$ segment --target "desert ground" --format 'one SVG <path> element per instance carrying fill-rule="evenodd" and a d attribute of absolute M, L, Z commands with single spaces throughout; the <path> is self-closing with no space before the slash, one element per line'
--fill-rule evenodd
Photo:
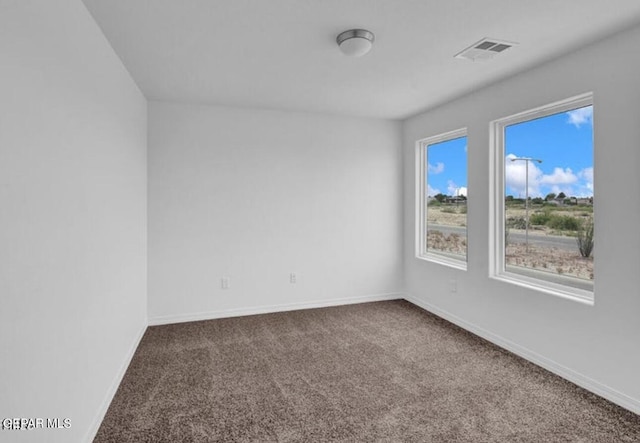
<path fill-rule="evenodd" d="M 507 237 L 507 245 L 505 253 L 505 261 L 507 265 L 516 266 L 589 280 L 593 280 L 594 276 L 593 261 L 593 254 L 587 258 L 581 257 L 576 240 L 574 248 L 565 246 L 564 248 L 534 244 L 525 245 L 523 241 L 514 238 L 521 238 L 526 230 L 509 227 Z M 466 254 L 467 242 L 465 233 L 448 232 L 441 227 L 465 227 L 467 223 L 466 212 L 466 204 L 456 206 L 452 205 L 430 206 L 427 211 L 427 248 L 429 249 L 462 255 Z M 576 232 L 549 228 L 548 226 L 530 226 L 529 231 L 530 238 L 543 236 L 549 238 L 551 243 L 559 236 L 575 240 Z M 588 208 L 575 208 L 571 212 L 559 210 L 557 212 L 573 216 L 581 222 L 592 216 L 592 211 Z M 513 221 L 506 224 L 514 224 L 513 219 L 523 221 L 525 217 L 525 208 L 507 207 L 506 219 Z M 533 208 L 529 211 L 530 219 L 532 215 L 542 210 Z M 572 243 L 565 240 L 565 245 Z"/>

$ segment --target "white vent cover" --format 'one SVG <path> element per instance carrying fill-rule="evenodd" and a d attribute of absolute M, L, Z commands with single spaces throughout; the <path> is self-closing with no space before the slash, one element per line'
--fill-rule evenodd
<path fill-rule="evenodd" d="M 455 58 L 459 58 L 474 61 L 480 61 L 492 59 L 494 57 L 498 54 L 518 44 L 515 43 L 495 39 L 485 38 L 467 48 L 455 55 Z"/>

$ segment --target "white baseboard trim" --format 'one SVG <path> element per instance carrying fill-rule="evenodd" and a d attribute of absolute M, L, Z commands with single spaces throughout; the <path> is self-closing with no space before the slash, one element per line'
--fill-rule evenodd
<path fill-rule="evenodd" d="M 147 328 L 146 323 L 138 332 L 131 344 L 127 353 L 106 394 L 104 399 L 92 423 L 83 440 L 88 443 L 93 442 L 101 424 L 114 397 L 138 346 Z"/>
<path fill-rule="evenodd" d="M 633 398 L 610 387 L 534 352 L 505 338 L 479 327 L 429 303 L 407 294 L 404 299 L 464 329 L 545 369 L 632 412 L 640 415 L 640 400 Z"/>
<path fill-rule="evenodd" d="M 387 293 L 372 295 L 351 297 L 318 301 L 304 302 L 234 309 L 174 315 L 153 317 L 149 319 L 149 326 L 215 319 L 271 313 L 305 309 L 317 308 L 389 300 L 404 299 L 407 294 L 401 293 Z"/>

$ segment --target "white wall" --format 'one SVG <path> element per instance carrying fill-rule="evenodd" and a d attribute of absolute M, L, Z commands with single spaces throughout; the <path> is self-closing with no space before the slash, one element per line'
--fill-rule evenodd
<path fill-rule="evenodd" d="M 146 324 L 146 101 L 79 0 L 2 0 L 0 8 L 0 236 L 0 417 L 71 419 L 71 428 L 23 431 L 0 430 L 0 440 L 21 442 L 77 442 L 91 439 L 124 367 Z"/>
<path fill-rule="evenodd" d="M 401 126 L 399 122 L 224 107 L 171 104 L 151 101 L 149 105 L 149 316 L 152 324 L 361 300 L 373 296 L 396 296 L 402 289 L 402 195 Z M 222 290 L 220 281 L 223 276 L 230 277 L 231 288 Z M 297 273 L 297 284 L 288 283 L 290 272 Z"/>
<path fill-rule="evenodd" d="M 406 121 L 403 133 L 398 122 L 295 113 L 152 102 L 149 106 L 149 318 L 157 323 L 401 296 L 404 278 L 412 300 L 639 412 L 640 310 L 640 237 L 637 233 L 640 202 L 629 190 L 640 189 L 638 116 L 640 61 L 634 56 L 640 29 L 635 29 Z M 11 441 L 76 442 L 91 439 L 147 322 L 147 199 L 146 102 L 80 1 L 3 0 L 0 4 L 0 347 L 0 418 L 71 418 L 71 429 L 0 432 Z M 596 176 L 596 305 L 591 307 L 487 279 L 489 178 L 488 125 L 490 120 L 587 91 L 595 92 Z M 414 140 L 467 125 L 469 129 L 469 271 L 463 272 L 414 259 Z M 458 293 L 447 292 L 451 278 L 458 279 Z M 232 279 L 229 290 L 219 288 L 222 276 Z M 290 272 L 297 273 L 298 283 L 289 283 Z M 611 196 L 627 195 L 624 204 Z"/>
<path fill-rule="evenodd" d="M 635 28 L 577 52 L 407 120 L 404 127 L 405 203 L 405 273 L 407 289 L 413 301 L 463 325 L 640 413 L 640 322 L 638 318 L 640 314 L 640 238 L 638 227 L 640 216 L 640 175 L 638 169 L 640 162 L 640 57 L 636 57 L 640 28 Z M 595 132 L 595 212 L 596 234 L 595 277 L 595 306 L 589 306 L 488 279 L 489 187 L 489 121 L 589 91 L 594 92 Z M 416 259 L 414 255 L 415 205 L 414 142 L 418 139 L 462 127 L 468 126 L 469 192 L 468 223 L 468 272 L 463 272 Z M 449 279 L 458 279 L 458 293 L 449 294 Z"/>

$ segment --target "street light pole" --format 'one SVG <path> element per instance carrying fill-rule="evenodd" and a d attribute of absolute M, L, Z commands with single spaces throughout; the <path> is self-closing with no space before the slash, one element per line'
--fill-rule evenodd
<path fill-rule="evenodd" d="M 529 210 L 528 179 L 528 174 L 529 164 L 532 160 L 538 163 L 542 163 L 542 160 L 528 157 L 516 157 L 511 159 L 512 162 L 519 161 L 525 161 L 525 175 L 526 173 L 525 182 L 525 238 L 526 250 L 528 253 L 528 237 L 529 215 Z"/>

